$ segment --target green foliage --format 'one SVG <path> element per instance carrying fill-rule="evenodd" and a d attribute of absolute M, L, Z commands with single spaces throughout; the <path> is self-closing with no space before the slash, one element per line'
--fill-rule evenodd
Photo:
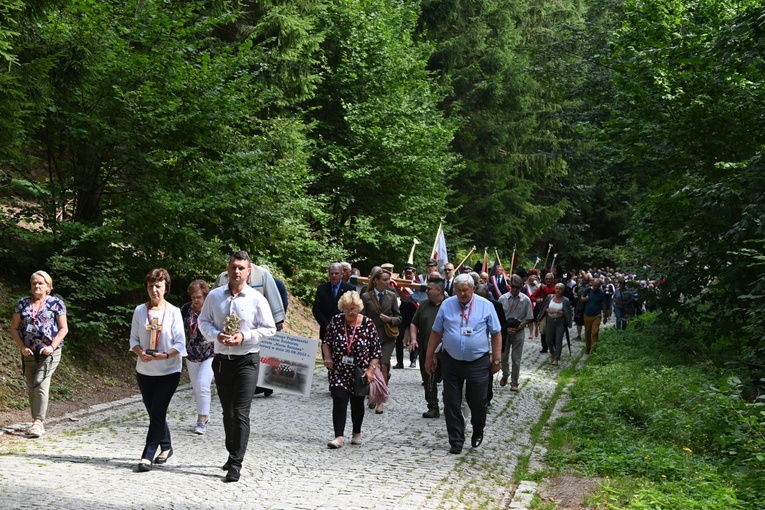
<path fill-rule="evenodd" d="M 329 210 L 329 231 L 332 238 L 360 254 L 372 264 L 384 259 L 403 261 L 414 237 L 430 240 L 435 232 L 449 192 L 443 181 L 456 169 L 455 158 L 449 151 L 453 128 L 435 107 L 441 98 L 425 67 L 430 46 L 418 43 L 414 35 L 416 12 L 410 3 L 393 3 L 377 0 L 349 0 L 331 3 L 321 21 L 326 30 L 324 80 L 317 93 L 313 114 L 316 125 L 313 136 L 317 147 L 311 164 L 320 174 L 312 190 L 322 197 Z"/>
<path fill-rule="evenodd" d="M 755 508 L 763 504 L 762 491 L 765 478 L 765 425 L 762 400 L 743 400 L 741 383 L 730 372 L 699 361 L 692 353 L 702 354 L 706 346 L 689 341 L 677 342 L 679 338 L 688 338 L 695 325 L 682 323 L 671 329 L 650 315 L 641 317 L 642 331 L 609 332 L 602 336 L 596 353 L 574 383 L 568 408 L 575 415 L 556 423 L 553 442 L 568 445 L 563 449 L 548 452 L 549 460 L 558 466 L 572 464 L 587 472 L 613 478 L 599 498 L 611 508 Z"/>
<path fill-rule="evenodd" d="M 559 194 L 558 181 L 567 172 L 560 142 L 560 123 L 551 113 L 561 105 L 537 79 L 535 55 L 546 42 L 545 32 L 558 20 L 568 15 L 569 7 L 558 2 L 518 2 L 502 0 L 475 2 L 458 2 L 431 0 L 422 2 L 420 32 L 436 46 L 429 63 L 447 92 L 443 107 L 459 124 L 453 147 L 464 161 L 464 170 L 448 175 L 450 187 L 458 191 L 449 200 L 450 215 L 446 218 L 468 241 L 496 247 L 503 253 L 510 253 L 517 243 L 520 254 L 561 218 L 570 204 Z"/>

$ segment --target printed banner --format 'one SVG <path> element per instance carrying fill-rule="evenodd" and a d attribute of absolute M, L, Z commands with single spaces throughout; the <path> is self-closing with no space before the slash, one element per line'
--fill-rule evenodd
<path fill-rule="evenodd" d="M 308 397 L 310 392 L 319 342 L 318 340 L 277 332 L 275 336 L 260 342 L 260 367 L 257 386 L 283 392 L 302 395 Z"/>

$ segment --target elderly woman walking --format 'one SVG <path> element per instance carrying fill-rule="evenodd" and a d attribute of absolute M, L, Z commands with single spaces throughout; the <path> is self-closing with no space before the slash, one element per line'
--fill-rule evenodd
<path fill-rule="evenodd" d="M 363 395 L 359 396 L 353 394 L 356 368 L 363 370 L 368 382 L 373 379 L 375 367 L 379 362 L 381 354 L 381 348 L 377 329 L 373 321 L 360 313 L 363 303 L 357 292 L 350 291 L 343 294 L 338 302 L 338 306 L 342 312 L 332 318 L 323 340 L 322 347 L 325 365 L 329 372 L 330 391 L 333 399 L 332 413 L 335 439 L 329 442 L 328 447 L 334 449 L 342 447 L 344 442 L 344 433 L 347 417 L 347 408 L 350 400 L 353 431 L 351 445 L 361 445 L 361 427 L 365 412 Z"/>
<path fill-rule="evenodd" d="M 61 348 L 68 331 L 66 316 L 66 306 L 62 300 L 50 295 L 53 285 L 50 275 L 44 271 L 37 271 L 30 277 L 31 295 L 20 299 L 17 304 L 12 319 L 10 333 L 21 352 L 22 360 L 22 369 L 28 393 L 33 423 L 26 433 L 33 438 L 40 438 L 45 432 L 44 424 L 47 411 L 51 378 L 58 366 L 61 358 Z"/>
<path fill-rule="evenodd" d="M 546 297 L 541 307 L 539 314 L 539 320 L 546 320 L 546 326 L 545 326 L 550 354 L 550 359 L 552 364 L 558 366 L 560 360 L 563 342 L 563 337 L 567 329 L 571 327 L 572 323 L 572 310 L 569 299 L 563 295 L 566 287 L 562 282 L 555 285 L 555 293 Z"/>

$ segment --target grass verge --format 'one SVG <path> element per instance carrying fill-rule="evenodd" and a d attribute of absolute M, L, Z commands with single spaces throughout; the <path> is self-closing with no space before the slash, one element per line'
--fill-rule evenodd
<path fill-rule="evenodd" d="M 604 333 L 595 353 L 578 373 L 570 391 L 570 399 L 564 410 L 572 412 L 552 425 L 546 458 L 551 469 L 559 473 L 573 473 L 586 477 L 599 476 L 606 480 L 590 502 L 602 508 L 668 509 L 746 509 L 765 508 L 765 415 L 762 399 L 749 403 L 741 398 L 740 382 L 732 371 L 718 367 L 693 353 L 676 335 L 678 330 L 661 324 L 648 316 L 641 319 L 639 327 L 624 332 L 610 331 Z"/>

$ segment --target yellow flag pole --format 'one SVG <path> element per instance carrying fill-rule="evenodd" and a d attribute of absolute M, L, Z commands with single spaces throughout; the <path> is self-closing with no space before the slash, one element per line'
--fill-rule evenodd
<path fill-rule="evenodd" d="M 457 269 L 461 267 L 464 263 L 472 254 L 475 251 L 476 247 L 477 246 L 473 246 L 469 253 L 467 255 L 460 263 L 455 269 Z"/>
<path fill-rule="evenodd" d="M 548 247 L 548 251 L 544 260 L 543 267 L 544 268 L 548 267 L 547 266 L 547 261 L 551 250 L 553 246 L 553 244 L 549 244 Z"/>

